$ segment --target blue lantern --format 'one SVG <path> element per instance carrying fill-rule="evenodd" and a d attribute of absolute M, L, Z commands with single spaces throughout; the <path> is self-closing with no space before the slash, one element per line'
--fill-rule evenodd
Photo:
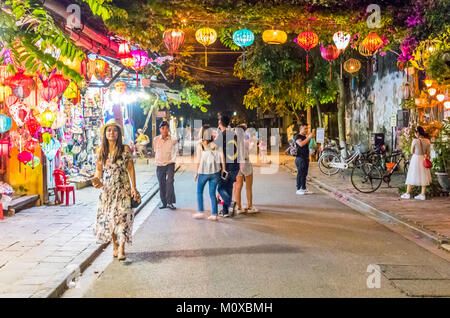
<path fill-rule="evenodd" d="M 242 29 L 235 32 L 234 32 L 233 36 L 233 40 L 236 45 L 243 48 L 249 46 L 253 43 L 255 38 L 253 32 L 247 29 Z"/>
<path fill-rule="evenodd" d="M 5 115 L 1 114 L 0 115 L 0 133 L 4 133 L 10 130 L 12 125 L 11 118 Z"/>
<path fill-rule="evenodd" d="M 242 29 L 235 32 L 234 32 L 233 36 L 233 40 L 235 44 L 242 48 L 248 47 L 249 46 L 253 43 L 255 38 L 253 32 L 247 29 Z M 245 66 L 245 50 L 243 53 L 242 64 L 244 68 Z"/>

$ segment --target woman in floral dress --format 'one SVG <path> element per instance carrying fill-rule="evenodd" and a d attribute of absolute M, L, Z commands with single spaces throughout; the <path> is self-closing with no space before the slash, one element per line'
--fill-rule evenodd
<path fill-rule="evenodd" d="M 140 195 L 136 188 L 135 173 L 131 150 L 129 146 L 122 144 L 123 129 L 114 119 L 109 121 L 102 129 L 103 140 L 97 154 L 96 174 L 92 180 L 94 188 L 103 188 L 100 194 L 95 232 L 98 241 L 105 243 L 113 241 L 113 256 L 121 260 L 125 260 L 125 243 L 131 243 L 132 229 L 134 218 L 134 213 L 131 207 L 131 197 L 139 202 Z"/>

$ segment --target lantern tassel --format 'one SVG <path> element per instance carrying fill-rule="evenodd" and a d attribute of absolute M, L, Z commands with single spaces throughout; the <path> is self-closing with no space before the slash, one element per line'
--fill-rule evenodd
<path fill-rule="evenodd" d="M 329 75 L 329 79 L 331 82 L 331 64 L 330 62 Z"/>
<path fill-rule="evenodd" d="M 340 64 L 340 78 L 343 79 L 342 68 L 342 61 Z"/>
<path fill-rule="evenodd" d="M 205 67 L 207 67 L 207 48 L 205 45 Z"/>
<path fill-rule="evenodd" d="M 139 85 L 139 82 L 138 71 L 136 71 L 137 78 L 136 79 L 136 86 L 138 89 Z"/>
<path fill-rule="evenodd" d="M 354 78 L 352 75 L 352 91 L 354 88 Z"/>
<path fill-rule="evenodd" d="M 307 73 L 309 70 L 309 63 L 308 50 L 307 52 L 306 65 Z"/>

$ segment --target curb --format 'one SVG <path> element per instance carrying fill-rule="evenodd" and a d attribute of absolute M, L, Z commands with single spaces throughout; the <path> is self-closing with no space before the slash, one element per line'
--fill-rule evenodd
<path fill-rule="evenodd" d="M 66 274 L 60 280 L 62 281 L 53 290 L 49 291 L 46 295 L 42 295 L 38 293 L 37 297 L 48 298 L 58 298 L 68 289 L 67 282 L 78 274 L 81 275 L 90 265 L 107 247 L 111 243 L 103 243 L 95 248 L 90 252 L 88 246 L 87 251 L 84 256 L 81 252 L 83 258 L 79 264 L 78 269 Z M 159 191 L 159 186 L 157 181 L 154 186 L 147 191 L 144 195 L 141 203 L 135 210 L 135 214 L 136 216 Z M 176 173 L 180 168 L 180 164 L 175 169 Z M 96 245 L 95 243 L 92 245 Z M 78 262 L 74 262 L 75 264 Z M 35 297 L 34 295 L 31 297 Z"/>
<path fill-rule="evenodd" d="M 375 216 L 375 217 L 389 220 L 396 225 L 400 225 L 415 234 L 433 243 L 443 250 L 450 251 L 448 247 L 449 245 L 446 239 L 440 237 L 407 223 L 404 221 L 384 211 L 378 209 L 360 200 L 346 194 L 330 186 L 314 177 L 310 177 L 312 183 L 321 190 L 325 192 L 329 195 L 338 195 L 344 197 L 349 200 L 346 202 L 342 202 L 356 211 L 366 216 Z M 286 167 L 289 171 L 296 173 L 296 169 L 290 167 L 284 162 L 281 164 Z"/>

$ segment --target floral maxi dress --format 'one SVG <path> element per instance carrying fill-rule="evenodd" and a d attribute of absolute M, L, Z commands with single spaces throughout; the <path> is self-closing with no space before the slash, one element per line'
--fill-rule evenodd
<path fill-rule="evenodd" d="M 102 179 L 103 187 L 100 194 L 97 215 L 97 220 L 95 230 L 97 241 L 104 243 L 112 241 L 112 234 L 115 234 L 118 242 L 124 242 L 131 243 L 132 232 L 132 228 L 134 217 L 134 213 L 131 207 L 131 186 L 127 169 L 128 160 L 132 160 L 130 152 L 124 151 L 114 164 L 110 154 L 103 168 Z"/>

